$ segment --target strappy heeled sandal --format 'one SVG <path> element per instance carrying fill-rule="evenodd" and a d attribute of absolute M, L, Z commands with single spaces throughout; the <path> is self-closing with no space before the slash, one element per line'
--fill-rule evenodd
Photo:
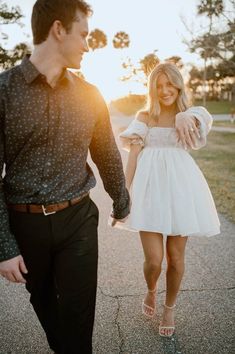
<path fill-rule="evenodd" d="M 174 334 L 175 330 L 175 325 L 173 326 L 162 326 L 160 322 L 159 329 L 159 335 L 165 337 L 170 337 Z M 173 310 L 176 306 L 177 305 L 170 306 L 164 305 L 164 307 L 170 310 Z M 165 330 L 170 330 L 170 333 L 168 334 L 162 333 L 163 330 L 165 333 Z"/>
<path fill-rule="evenodd" d="M 150 318 L 154 318 L 153 317 L 156 313 L 156 304 L 155 307 L 152 307 L 146 304 L 144 300 L 145 300 L 145 298 L 142 302 L 142 315 L 143 313 L 146 317 Z M 157 289 L 156 287 L 155 289 L 151 290 L 148 289 L 148 292 L 151 293 L 155 293 Z"/>

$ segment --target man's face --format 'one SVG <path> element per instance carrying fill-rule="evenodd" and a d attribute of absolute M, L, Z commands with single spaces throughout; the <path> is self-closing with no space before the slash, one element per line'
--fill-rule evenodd
<path fill-rule="evenodd" d="M 65 34 L 62 44 L 61 49 L 61 53 L 63 57 L 64 65 L 66 67 L 77 69 L 80 69 L 80 65 L 84 52 L 88 52 L 89 50 L 87 42 L 88 28 L 88 22 L 87 18 L 84 14 L 77 10 L 76 19 L 72 24 L 71 30 Z"/>

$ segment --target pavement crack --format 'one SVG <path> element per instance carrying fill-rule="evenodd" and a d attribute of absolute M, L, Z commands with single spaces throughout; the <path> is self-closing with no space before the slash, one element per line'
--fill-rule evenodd
<path fill-rule="evenodd" d="M 117 308 L 114 321 L 115 326 L 117 329 L 119 341 L 118 342 L 119 351 L 118 354 L 125 354 L 125 343 L 124 334 L 121 328 L 121 322 L 119 321 L 119 317 L 121 309 L 121 299 L 127 297 L 139 297 L 143 295 L 142 293 L 134 294 L 126 294 L 112 295 L 104 291 L 101 286 L 97 286 L 102 296 L 107 297 L 113 299 L 117 302 Z M 166 340 L 162 342 L 164 354 L 178 354 L 182 353 L 181 350 L 179 342 L 177 336 L 174 336 L 169 342 L 169 338 L 168 337 L 166 342 Z M 180 292 L 204 292 L 213 291 L 234 290 L 235 288 L 235 287 L 224 287 L 224 288 L 190 289 L 181 289 Z M 158 294 L 165 293 L 165 290 L 161 290 Z"/>
<path fill-rule="evenodd" d="M 226 287 L 220 288 L 222 287 L 216 288 L 212 288 L 186 289 L 181 289 L 180 292 L 199 292 L 214 291 L 233 290 L 235 289 L 235 286 L 231 286 L 233 287 Z M 146 293 L 130 294 L 122 294 L 112 295 L 103 291 L 103 289 L 99 286 L 98 288 L 103 296 L 115 299 L 120 298 L 131 297 L 135 297 L 144 296 L 145 294 Z M 165 293 L 165 290 L 162 290 L 158 292 L 158 294 L 162 294 Z"/>
<path fill-rule="evenodd" d="M 120 354 L 124 353 L 124 349 L 123 351 L 124 345 L 124 339 L 120 324 L 118 320 L 119 315 L 121 306 L 120 303 L 118 295 L 116 298 L 118 306 L 117 312 L 116 314 L 115 321 L 114 321 L 118 331 L 119 341 L 120 339 L 119 350 L 119 354 Z"/>
<path fill-rule="evenodd" d="M 98 288 L 103 296 L 116 299 L 118 296 L 118 298 L 131 297 L 136 297 L 143 296 L 147 293 L 146 292 L 144 293 L 128 294 L 122 294 L 112 295 L 108 293 L 105 293 L 101 287 L 99 285 Z M 165 290 L 160 290 L 162 291 L 158 291 L 158 294 L 161 294 L 165 292 Z"/>
<path fill-rule="evenodd" d="M 118 332 L 119 342 L 119 354 L 125 353 L 124 352 L 124 339 L 123 334 L 121 328 L 121 326 L 118 319 L 121 307 L 120 300 L 119 298 L 123 296 L 116 295 L 112 295 L 106 294 L 100 286 L 98 286 L 98 287 L 100 291 L 103 296 L 111 298 L 116 300 L 117 302 L 117 309 L 114 321 L 114 323 L 116 327 Z"/>
<path fill-rule="evenodd" d="M 217 291 L 230 290 L 234 290 L 235 288 L 235 287 L 226 287 L 222 288 L 210 288 L 194 289 L 181 289 L 180 292 L 198 292 L 213 291 Z"/>

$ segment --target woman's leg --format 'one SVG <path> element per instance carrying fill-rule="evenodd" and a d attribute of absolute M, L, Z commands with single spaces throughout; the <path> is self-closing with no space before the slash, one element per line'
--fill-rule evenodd
<path fill-rule="evenodd" d="M 175 305 L 178 292 L 179 292 L 180 286 L 184 272 L 184 263 L 185 249 L 187 241 L 187 237 L 175 236 L 167 236 L 166 249 L 167 266 L 166 281 L 166 299 L 165 301 L 166 307 L 164 307 L 163 318 L 161 324 L 163 326 L 174 326 L 174 310 L 167 308 Z M 173 329 L 162 329 L 161 333 L 165 335 L 172 335 L 174 331 Z"/>
<path fill-rule="evenodd" d="M 144 274 L 148 289 L 151 291 L 149 292 L 148 291 L 144 300 L 144 304 L 152 308 L 145 307 L 144 311 L 146 315 L 152 316 L 154 312 L 155 305 L 156 299 L 156 291 L 152 291 L 156 289 L 157 285 L 157 281 L 161 272 L 161 266 L 163 258 L 163 238 L 162 234 L 157 233 L 140 231 L 140 235 L 144 253 L 145 259 L 144 266 L 143 271 L 144 269 Z"/>

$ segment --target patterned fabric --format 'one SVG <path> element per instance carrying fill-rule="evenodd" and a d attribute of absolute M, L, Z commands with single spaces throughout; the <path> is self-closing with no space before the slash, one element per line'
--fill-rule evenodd
<path fill-rule="evenodd" d="M 123 172 L 121 158 L 114 139 L 110 123 L 108 111 L 105 103 L 97 88 L 65 70 L 57 84 L 53 89 L 46 81 L 46 79 L 34 66 L 26 56 L 19 66 L 0 74 L 0 157 L 1 169 L 5 162 L 6 172 L 4 179 L 0 181 L 0 260 L 12 258 L 19 253 L 14 237 L 10 232 L 8 218 L 7 203 L 23 203 L 46 204 L 55 203 L 77 197 L 87 192 L 96 185 L 96 180 L 90 167 L 87 163 L 88 149 L 100 173 L 105 189 L 113 200 L 114 215 L 117 219 L 125 217 L 129 211 L 129 196 L 125 186 L 125 180 Z"/>

